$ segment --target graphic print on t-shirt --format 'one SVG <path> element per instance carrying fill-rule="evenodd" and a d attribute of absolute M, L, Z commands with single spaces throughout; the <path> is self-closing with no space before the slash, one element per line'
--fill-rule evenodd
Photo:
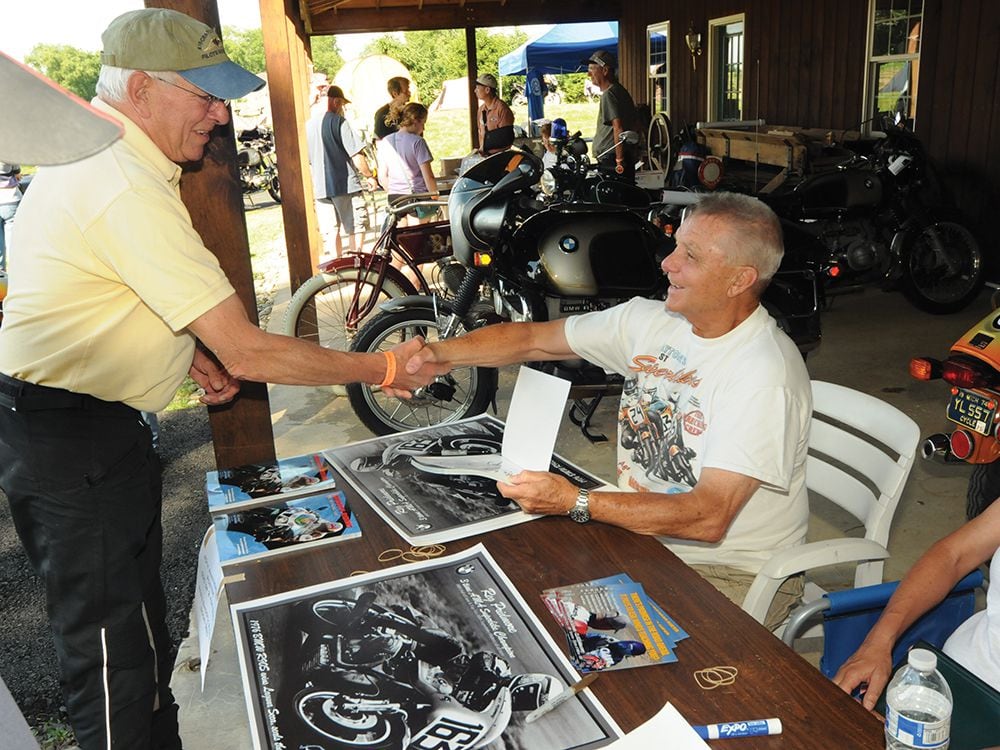
<path fill-rule="evenodd" d="M 705 418 L 692 392 L 700 382 L 697 372 L 685 369 L 683 353 L 666 345 L 659 356 L 639 355 L 634 357 L 630 369 L 638 374 L 625 379 L 621 404 L 619 437 L 622 447 L 630 452 L 631 461 L 619 467 L 619 474 L 629 472 L 629 485 L 638 491 L 683 492 L 692 489 L 697 481 L 693 465 L 697 455 L 696 450 L 685 443 L 685 433 L 696 438 L 705 430 Z"/>

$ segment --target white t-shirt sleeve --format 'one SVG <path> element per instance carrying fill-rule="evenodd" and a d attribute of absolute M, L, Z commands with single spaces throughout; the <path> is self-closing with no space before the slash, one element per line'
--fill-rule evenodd
<path fill-rule="evenodd" d="M 365 145 L 349 122 L 345 119 L 342 123 L 341 130 L 341 135 L 345 151 L 352 157 L 361 152 Z"/>
<path fill-rule="evenodd" d="M 627 302 L 605 310 L 573 316 L 566 319 L 565 334 L 570 348 L 579 356 L 602 367 L 607 371 L 624 375 L 628 374 L 632 354 L 637 336 L 649 328 L 652 315 L 666 315 L 661 301 L 635 298 Z"/>

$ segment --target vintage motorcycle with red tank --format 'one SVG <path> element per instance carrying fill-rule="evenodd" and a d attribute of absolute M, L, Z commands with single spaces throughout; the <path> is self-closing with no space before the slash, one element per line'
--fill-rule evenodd
<path fill-rule="evenodd" d="M 993 311 L 965 333 L 953 344 L 947 357 L 943 360 L 927 357 L 913 358 L 910 363 L 910 375 L 919 380 L 944 379 L 951 387 L 945 416 L 954 424 L 950 433 L 937 433 L 928 437 L 920 447 L 923 458 L 935 458 L 947 461 L 963 461 L 973 465 L 968 488 L 966 513 L 971 520 L 1000 495 L 1000 307 L 995 294 Z"/>

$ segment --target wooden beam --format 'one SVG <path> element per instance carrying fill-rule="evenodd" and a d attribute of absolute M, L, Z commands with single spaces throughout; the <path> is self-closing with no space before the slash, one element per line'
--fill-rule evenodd
<path fill-rule="evenodd" d="M 476 29 L 468 26 L 465 30 L 466 51 L 468 76 L 467 81 L 470 118 L 471 141 L 474 149 L 480 148 L 477 118 L 478 110 L 478 101 L 475 95 L 475 82 L 478 77 L 478 60 L 476 44 Z"/>
<path fill-rule="evenodd" d="M 255 294 L 241 188 L 239 183 L 234 132 L 231 123 L 215 128 L 201 163 L 185 170 L 181 183 L 181 196 L 191 216 L 194 227 L 207 247 L 215 254 L 253 322 L 258 323 Z M 209 409 L 214 451 L 218 468 L 274 459 L 274 443 L 266 384 L 244 383 L 238 398 L 225 407 L 213 407 Z M 200 20 L 221 32 L 216 0 L 146 0 L 146 6 L 177 10 Z"/>
<path fill-rule="evenodd" d="M 505 4 L 497 3 L 436 6 L 407 7 L 357 8 L 341 7 L 334 10 L 318 11 L 314 5 L 311 16 L 312 34 L 318 35 L 396 30 L 400 31 L 501 26 L 510 25 L 513 19 L 520 25 L 615 20 L 621 17 L 622 0 L 579 0 L 572 2 L 549 0 L 509 0 Z"/>
<path fill-rule="evenodd" d="M 305 125 L 308 118 L 311 68 L 307 52 L 308 40 L 304 28 L 294 13 L 296 0 L 260 0 L 261 19 L 276 150 L 282 185 L 282 212 L 291 288 L 292 292 L 314 274 L 319 255 L 320 239 L 317 225 L 305 134 Z"/>

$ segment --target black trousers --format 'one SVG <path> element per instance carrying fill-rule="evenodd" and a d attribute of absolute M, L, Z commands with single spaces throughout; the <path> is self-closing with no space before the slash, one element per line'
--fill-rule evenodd
<path fill-rule="evenodd" d="M 177 708 L 168 686 L 171 672 L 170 641 L 165 621 L 166 605 L 159 572 L 162 550 L 160 469 L 148 428 L 137 411 L 122 404 L 27 383 L 0 374 L 0 486 L 8 496 L 15 527 L 33 566 L 45 585 L 48 613 L 61 669 L 64 696 L 78 744 L 84 750 L 175 750 L 181 747 L 177 726 Z"/>

